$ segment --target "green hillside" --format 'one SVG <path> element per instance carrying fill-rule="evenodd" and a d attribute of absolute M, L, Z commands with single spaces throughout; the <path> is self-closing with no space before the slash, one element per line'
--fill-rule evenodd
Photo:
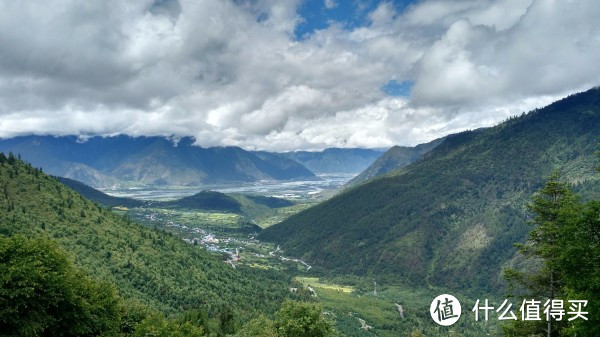
<path fill-rule="evenodd" d="M 156 203 L 159 205 L 167 207 L 172 207 L 194 209 L 200 209 L 218 211 L 223 211 L 235 213 L 241 213 L 241 204 L 235 199 L 223 193 L 211 191 L 202 191 L 191 196 L 183 197 L 183 198 L 171 201 Z"/>
<path fill-rule="evenodd" d="M 428 152 L 440 144 L 445 138 L 439 138 L 427 143 L 421 144 L 414 147 L 394 146 L 387 151 L 366 169 L 346 184 L 347 187 L 354 186 L 380 176 L 408 165 L 416 161 Z"/>
<path fill-rule="evenodd" d="M 356 187 L 265 230 L 259 235 L 261 239 L 279 243 L 286 254 L 298 256 L 309 263 L 341 273 L 347 273 L 388 276 L 395 281 L 407 280 L 415 283 L 484 291 L 498 291 L 501 283 L 500 271 L 516 255 L 513 242 L 525 242 L 529 228 L 525 206 L 533 192 L 541 187 L 544 181 L 554 170 L 558 170 L 585 195 L 598 196 L 600 191 L 595 169 L 597 144 L 600 140 L 600 88 L 595 89 L 574 95 L 491 128 L 469 131 L 450 136 L 421 160 L 387 176 Z"/>
<path fill-rule="evenodd" d="M 148 203 L 146 201 L 130 198 L 111 196 L 94 188 L 79 181 L 73 179 L 62 177 L 56 177 L 58 181 L 85 197 L 85 198 L 98 203 L 106 207 L 112 207 L 121 206 L 130 208 L 143 206 Z"/>
<path fill-rule="evenodd" d="M 295 213 L 297 206 L 295 202 L 280 198 L 255 195 L 232 194 L 228 194 L 212 191 L 202 191 L 193 195 L 170 201 L 152 201 L 129 198 L 111 196 L 81 182 L 72 179 L 61 177 L 56 177 L 60 182 L 88 199 L 106 207 L 115 207 L 138 208 L 145 207 L 187 210 L 196 210 L 210 212 L 221 212 L 237 214 L 244 217 L 249 221 L 262 222 L 269 221 L 270 218 L 279 218 L 289 213 Z"/>
<path fill-rule="evenodd" d="M 251 218 L 273 209 L 291 206 L 295 204 L 289 200 L 273 197 L 236 194 L 227 194 L 219 192 L 205 190 L 191 196 L 185 197 L 171 201 L 161 202 L 152 202 L 153 206 L 162 207 L 170 207 L 201 210 L 229 212 L 232 213 L 239 213 Z"/>
<path fill-rule="evenodd" d="M 132 222 L 88 200 L 39 170 L 11 156 L 7 159 L 0 153 L 0 236 L 11 236 L 19 234 L 31 239 L 56 241 L 68 254 L 76 266 L 94 278 L 108 281 L 116 285 L 121 296 L 127 299 L 134 299 L 168 314 L 174 314 L 190 309 L 202 309 L 213 315 L 230 310 L 236 318 L 247 319 L 257 312 L 274 312 L 288 294 L 289 278 L 273 272 L 267 273 L 242 267 L 234 269 L 206 252 L 164 232 L 157 231 Z"/>

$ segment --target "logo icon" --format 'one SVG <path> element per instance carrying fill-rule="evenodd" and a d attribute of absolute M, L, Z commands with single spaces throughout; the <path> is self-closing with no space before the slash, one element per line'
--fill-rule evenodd
<path fill-rule="evenodd" d="M 460 302 L 453 296 L 448 294 L 444 294 L 436 297 L 432 302 L 430 306 L 430 313 L 433 320 L 438 324 L 444 326 L 448 326 L 452 325 L 457 322 L 461 315 L 461 307 Z"/>

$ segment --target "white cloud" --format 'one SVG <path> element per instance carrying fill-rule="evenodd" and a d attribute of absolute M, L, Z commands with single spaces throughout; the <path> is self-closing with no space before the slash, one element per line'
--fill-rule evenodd
<path fill-rule="evenodd" d="M 0 2 L 0 137 L 24 134 L 108 134 L 196 136 L 199 145 L 236 145 L 248 148 L 279 150 L 312 149 L 334 146 L 357 147 L 381 147 L 396 144 L 417 144 L 455 131 L 494 124 L 513 114 L 544 105 L 561 96 L 600 84 L 600 31 L 600 4 L 592 0 L 570 1 L 547 0 L 455 1 L 420 1 L 400 14 L 386 1 L 369 14 L 369 23 L 349 31 L 335 24 L 300 41 L 294 40 L 294 27 L 302 20 L 296 12 L 299 1 L 257 0 L 184 0 L 123 2 L 118 0 L 88 1 L 61 0 L 52 2 Z M 379 88 L 390 79 L 415 81 L 411 99 L 387 97 Z M 325 2 L 326 7 L 337 3 Z"/>

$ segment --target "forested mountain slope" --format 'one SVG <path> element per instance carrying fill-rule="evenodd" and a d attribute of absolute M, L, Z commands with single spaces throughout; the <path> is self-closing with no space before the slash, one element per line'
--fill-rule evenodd
<path fill-rule="evenodd" d="M 58 181 L 73 190 L 85 197 L 85 198 L 98 203 L 106 207 L 114 207 L 118 206 L 129 207 L 139 207 L 148 203 L 144 200 L 132 199 L 134 198 L 118 197 L 112 196 L 107 194 L 81 182 L 73 179 L 62 177 L 55 177 Z"/>
<path fill-rule="evenodd" d="M 449 136 L 421 160 L 398 171 L 394 175 L 380 178 L 348 190 L 333 198 L 296 215 L 262 232 L 259 238 L 280 243 L 286 254 L 302 257 L 305 261 L 342 273 L 386 275 L 422 284 L 427 283 L 448 287 L 498 291 L 501 269 L 515 254 L 514 242 L 525 242 L 528 231 L 526 205 L 532 194 L 554 170 L 558 170 L 584 194 L 599 196 L 598 177 L 595 171 L 597 145 L 600 140 L 600 88 L 596 88 L 574 95 L 491 128 L 468 131 Z"/>
<path fill-rule="evenodd" d="M 0 235 L 9 236 L 20 234 L 33 239 L 45 237 L 58 242 L 74 261 L 76 265 L 93 277 L 107 280 L 116 285 L 121 296 L 137 300 L 166 313 L 176 313 L 188 309 L 204 309 L 213 315 L 231 309 L 237 317 L 248 317 L 257 312 L 274 312 L 288 295 L 288 278 L 272 272 L 267 274 L 259 271 L 241 267 L 235 270 L 202 249 L 188 244 L 164 232 L 157 231 L 132 222 L 86 199 L 49 176 L 10 155 L 8 159 L 0 153 Z"/>
<path fill-rule="evenodd" d="M 432 149 L 439 145 L 443 140 L 443 138 L 439 138 L 427 143 L 421 144 L 414 147 L 398 146 L 394 146 L 387 151 L 366 169 L 347 183 L 346 187 L 354 186 L 360 184 L 376 177 L 381 176 L 390 172 L 408 165 L 416 161 Z"/>

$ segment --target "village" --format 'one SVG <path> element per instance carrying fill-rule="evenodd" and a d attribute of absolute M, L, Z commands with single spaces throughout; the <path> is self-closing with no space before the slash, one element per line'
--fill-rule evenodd
<path fill-rule="evenodd" d="M 235 268 L 241 264 L 254 268 L 269 269 L 287 269 L 291 267 L 301 272 L 308 272 L 313 266 L 302 260 L 284 256 L 279 246 L 259 241 L 255 238 L 257 231 L 248 232 L 243 220 L 239 215 L 235 214 L 177 209 L 168 209 L 144 207 L 128 209 L 128 215 L 145 224 L 160 230 L 164 230 L 180 237 L 184 241 L 221 257 L 225 263 Z"/>

